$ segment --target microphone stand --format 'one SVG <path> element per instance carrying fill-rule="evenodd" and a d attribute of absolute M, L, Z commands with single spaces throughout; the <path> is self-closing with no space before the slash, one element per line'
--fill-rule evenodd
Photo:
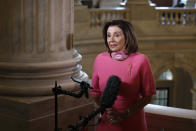
<path fill-rule="evenodd" d="M 81 96 L 85 93 L 86 98 L 88 98 L 89 97 L 88 92 L 88 88 L 91 89 L 93 88 L 86 82 L 82 81 L 77 81 L 77 79 L 71 77 L 73 81 L 78 82 L 76 83 L 80 83 L 81 90 L 80 91 L 77 95 L 76 93 L 69 91 L 63 90 L 61 86 L 59 85 L 58 87 L 57 82 L 56 80 L 55 82 L 55 86 L 56 87 L 52 88 L 52 90 L 55 96 L 55 127 L 54 131 L 60 131 L 63 129 L 59 128 L 58 127 L 58 96 L 59 94 L 63 94 L 71 96 L 78 98 L 83 97 Z"/>
<path fill-rule="evenodd" d="M 57 93 L 58 88 L 61 88 L 57 86 L 57 81 L 55 81 L 55 88 L 53 88 L 53 92 L 55 96 L 55 130 L 53 131 L 59 131 L 63 129 L 59 128 L 58 127 L 58 91 Z"/>
<path fill-rule="evenodd" d="M 80 121 L 79 121 L 74 125 L 70 125 L 68 126 L 68 130 L 66 131 L 82 131 L 83 128 L 84 130 L 90 120 L 93 118 L 99 113 L 103 114 L 103 112 L 105 112 L 106 107 L 100 106 L 102 107 L 100 107 L 93 112 L 86 116 L 87 117 L 82 117 Z"/>

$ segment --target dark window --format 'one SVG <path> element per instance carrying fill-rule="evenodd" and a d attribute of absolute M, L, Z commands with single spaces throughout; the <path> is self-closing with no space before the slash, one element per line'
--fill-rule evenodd
<path fill-rule="evenodd" d="M 169 88 L 157 88 L 156 91 L 156 96 L 152 103 L 157 105 L 168 106 L 169 104 Z"/>

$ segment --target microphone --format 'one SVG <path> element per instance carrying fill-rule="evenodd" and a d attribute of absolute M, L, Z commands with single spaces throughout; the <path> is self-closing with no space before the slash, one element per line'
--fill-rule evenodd
<path fill-rule="evenodd" d="M 88 124 L 88 120 L 89 121 L 93 118 L 99 113 L 103 114 L 105 112 L 106 108 L 111 108 L 114 103 L 120 90 L 121 82 L 120 78 L 114 75 L 110 76 L 106 84 L 106 86 L 102 95 L 100 99 L 100 107 L 93 112 L 86 116 L 87 117 L 82 117 L 81 120 L 74 125 L 69 125 L 69 127 L 68 127 L 70 131 L 77 131 L 78 128 L 79 130 L 79 127 L 84 127 Z M 101 121 L 101 118 L 100 119 Z"/>
<path fill-rule="evenodd" d="M 120 90 L 121 83 L 121 79 L 117 76 L 114 75 L 110 76 L 107 82 L 106 87 L 104 90 L 104 91 L 101 97 L 99 102 L 100 104 L 101 112 L 100 110 L 101 114 L 101 115 L 98 119 L 98 123 L 100 122 L 102 118 L 102 114 L 105 112 L 106 108 L 111 108 L 115 101 Z"/>
<path fill-rule="evenodd" d="M 100 99 L 100 103 L 101 107 L 108 108 L 112 107 L 112 105 L 113 105 L 120 90 L 121 82 L 120 78 L 117 76 L 113 75 L 111 76 L 110 76 L 107 82 L 106 87 L 104 90 L 104 91 Z"/>

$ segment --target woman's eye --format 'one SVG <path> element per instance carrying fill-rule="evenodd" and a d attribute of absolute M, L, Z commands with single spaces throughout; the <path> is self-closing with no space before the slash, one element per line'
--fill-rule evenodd
<path fill-rule="evenodd" d="M 107 37 L 111 37 L 111 35 L 109 34 L 107 34 Z"/>
<path fill-rule="evenodd" d="M 121 35 L 117 34 L 116 33 L 115 37 L 119 37 Z"/>

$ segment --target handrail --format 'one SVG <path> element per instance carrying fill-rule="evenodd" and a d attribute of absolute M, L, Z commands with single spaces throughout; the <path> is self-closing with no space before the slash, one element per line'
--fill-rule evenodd
<path fill-rule="evenodd" d="M 149 104 L 143 109 L 145 109 L 147 121 L 149 128 L 155 128 L 161 130 L 165 130 L 167 131 L 167 129 L 174 130 L 178 130 L 182 131 L 186 130 L 188 131 L 192 131 L 196 129 L 196 110 L 192 110 L 177 108 L 164 106 Z"/>
<path fill-rule="evenodd" d="M 159 23 L 159 24 L 164 25 L 196 25 L 196 8 L 186 8 L 174 7 L 176 8 L 170 7 L 155 7 L 155 10 L 158 11 L 157 16 Z"/>
<path fill-rule="evenodd" d="M 90 26 L 93 27 L 98 27 L 102 26 L 105 22 L 115 19 L 127 19 L 128 17 L 128 10 L 125 8 L 121 7 L 119 8 L 113 8 L 101 9 L 103 8 L 99 9 L 89 9 L 90 13 L 90 21 L 91 19 Z"/>

